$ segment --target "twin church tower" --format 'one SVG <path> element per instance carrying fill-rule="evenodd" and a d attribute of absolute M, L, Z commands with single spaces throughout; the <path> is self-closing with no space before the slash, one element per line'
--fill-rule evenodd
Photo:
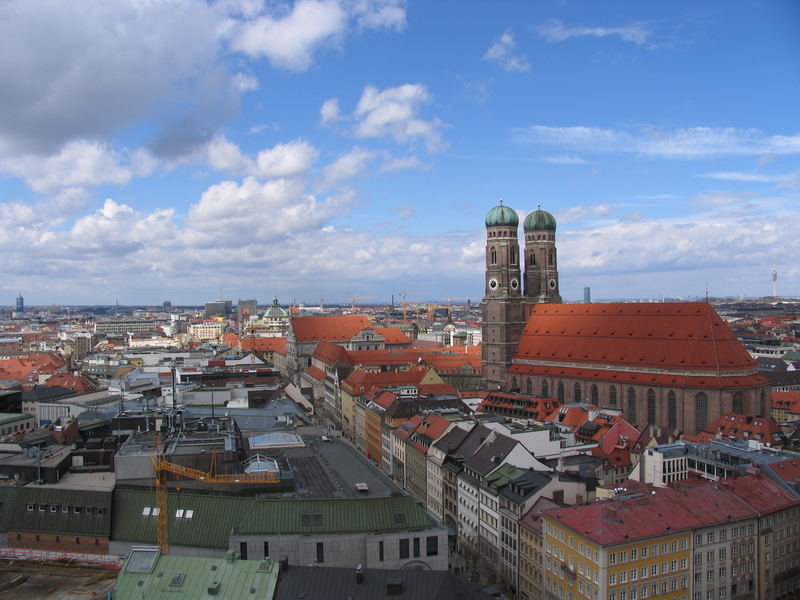
<path fill-rule="evenodd" d="M 482 384 L 487 389 L 506 389 L 506 374 L 525 325 L 536 303 L 561 303 L 557 266 L 557 255 L 555 243 L 556 222 L 554 216 L 540 208 L 527 215 L 523 223 L 525 251 L 520 253 L 518 237 L 519 218 L 517 212 L 501 202 L 489 211 L 485 220 L 487 234 L 486 249 L 485 294 L 482 303 Z"/>

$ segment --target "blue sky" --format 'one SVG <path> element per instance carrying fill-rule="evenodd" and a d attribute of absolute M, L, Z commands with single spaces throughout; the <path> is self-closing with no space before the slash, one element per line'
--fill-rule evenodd
<path fill-rule="evenodd" d="M 200 302 L 222 297 L 340 302 L 355 294 L 379 301 L 407 291 L 411 301 L 450 296 L 479 300 L 483 292 L 484 215 L 501 198 L 523 216 L 539 204 L 557 217 L 562 295 L 577 300 L 588 285 L 594 298 L 669 297 L 763 295 L 771 293 L 770 267 L 777 266 L 779 295 L 800 295 L 800 160 L 800 6 L 795 2 L 662 2 L 315 0 L 290 1 L 98 0 L 12 0 L 4 5 L 0 28 L 0 283 L 5 305 L 21 290 L 28 304 Z"/>

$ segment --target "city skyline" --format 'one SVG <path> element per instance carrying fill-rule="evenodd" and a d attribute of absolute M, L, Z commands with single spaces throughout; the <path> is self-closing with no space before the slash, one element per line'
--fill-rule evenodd
<path fill-rule="evenodd" d="M 579 300 L 588 286 L 594 298 L 769 296 L 773 290 L 771 267 L 776 266 L 778 296 L 800 296 L 800 268 L 790 259 L 799 252 L 800 129 L 797 119 L 800 7 L 790 2 L 644 5 L 632 2 L 487 3 L 341 0 L 258 1 L 86 2 L 73 6 L 49 0 L 14 2 L 0 26 L 0 86 L 0 237 L 3 304 L 11 304 L 21 289 L 27 306 L 58 304 L 201 304 L 224 290 L 225 298 L 340 303 L 355 295 L 376 303 L 408 291 L 410 300 L 452 296 L 479 301 L 483 294 L 484 216 L 501 198 L 523 217 L 539 205 L 556 216 L 561 293 L 566 301 Z"/>

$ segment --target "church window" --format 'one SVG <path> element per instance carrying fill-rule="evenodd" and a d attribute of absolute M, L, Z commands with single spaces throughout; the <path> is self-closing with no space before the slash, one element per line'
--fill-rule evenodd
<path fill-rule="evenodd" d="M 510 253 L 510 263 L 512 264 L 516 264 L 517 262 L 517 253 L 515 248 L 511 248 Z"/>
<path fill-rule="evenodd" d="M 627 410 L 626 419 L 630 422 L 635 423 L 636 419 L 636 393 L 633 387 L 628 388 L 627 401 Z"/>
<path fill-rule="evenodd" d="M 536 261 L 535 254 L 532 252 L 530 255 L 530 262 L 531 266 L 536 266 Z"/>
<path fill-rule="evenodd" d="M 581 385 L 579 382 L 575 382 L 574 387 L 574 402 L 581 402 L 582 398 L 581 389 Z"/>
<path fill-rule="evenodd" d="M 616 407 L 617 405 L 617 390 L 615 386 L 611 386 L 609 390 L 609 405 L 612 406 Z"/>
<path fill-rule="evenodd" d="M 491 264 L 496 264 L 497 262 L 497 254 L 496 250 L 493 246 L 490 251 L 490 260 Z"/>
<path fill-rule="evenodd" d="M 647 416 L 648 424 L 656 424 L 656 396 L 655 392 L 652 388 L 647 391 Z"/>
<path fill-rule="evenodd" d="M 515 377 L 512 377 L 511 382 L 511 391 L 518 391 L 519 389 L 518 384 L 517 386 L 517 381 Z"/>
<path fill-rule="evenodd" d="M 737 414 L 744 414 L 743 403 L 743 396 L 742 392 L 736 392 L 733 397 L 733 412 Z"/>
<path fill-rule="evenodd" d="M 548 266 L 552 266 L 555 264 L 554 257 L 554 252 L 552 249 L 549 251 L 548 258 Z"/>
<path fill-rule="evenodd" d="M 598 387 L 596 384 L 592 384 L 591 389 L 591 401 L 594 405 L 599 403 L 599 394 Z"/>
<path fill-rule="evenodd" d="M 563 404 L 564 402 L 564 385 L 562 381 L 559 381 L 557 390 L 558 398 L 557 398 L 559 402 Z"/>
<path fill-rule="evenodd" d="M 533 387 L 531 378 L 527 378 L 526 388 L 526 392 L 528 395 L 532 395 L 533 391 Z"/>
<path fill-rule="evenodd" d="M 668 427 L 671 429 L 675 429 L 677 426 L 677 408 L 676 395 L 674 391 L 670 391 L 668 394 Z"/>
<path fill-rule="evenodd" d="M 698 432 L 706 427 L 708 419 L 708 408 L 707 395 L 703 392 L 698 392 L 695 397 L 695 425 Z"/>
<path fill-rule="evenodd" d="M 546 379 L 542 379 L 542 396 L 544 397 L 548 397 L 549 395 L 549 387 L 548 383 Z"/>

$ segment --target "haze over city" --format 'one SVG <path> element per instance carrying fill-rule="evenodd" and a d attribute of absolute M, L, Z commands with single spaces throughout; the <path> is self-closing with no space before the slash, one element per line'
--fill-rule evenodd
<path fill-rule="evenodd" d="M 198 303 L 218 297 L 245 298 L 341 302 L 354 295 L 385 302 L 402 290 L 428 298 L 455 296 L 479 300 L 483 294 L 484 216 L 500 197 L 523 217 L 539 204 L 557 218 L 561 295 L 575 301 L 589 285 L 595 298 L 770 295 L 775 265 L 778 295 L 800 295 L 797 239 L 800 136 L 797 119 L 800 7 L 794 2 L 739 3 L 523 2 L 516 3 L 364 1 L 81 2 L 25 1 L 6 2 L 0 28 L 0 233 L 3 305 L 23 291 L 27 304 Z"/>

